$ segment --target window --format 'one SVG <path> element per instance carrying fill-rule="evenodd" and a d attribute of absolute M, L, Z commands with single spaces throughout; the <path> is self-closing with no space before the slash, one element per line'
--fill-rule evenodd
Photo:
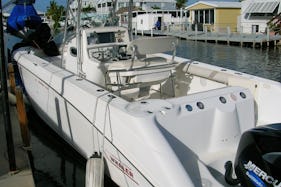
<path fill-rule="evenodd" d="M 205 12 L 205 18 L 204 23 L 210 23 L 210 12 L 211 11 L 207 10 Z"/>
<path fill-rule="evenodd" d="M 108 32 L 104 33 L 98 33 L 98 37 L 99 43 L 114 43 L 115 41 L 115 37 L 114 32 Z"/>
<path fill-rule="evenodd" d="M 252 25 L 252 33 L 258 33 L 259 31 L 259 25 Z"/>
<path fill-rule="evenodd" d="M 196 10 L 195 13 L 195 20 L 194 18 L 195 23 L 198 23 L 198 10 Z"/>
<path fill-rule="evenodd" d="M 210 24 L 214 24 L 214 9 L 211 9 L 210 12 Z"/>
<path fill-rule="evenodd" d="M 204 23 L 204 18 L 203 20 L 204 16 L 204 10 L 200 10 L 199 13 L 199 23 Z"/>
<path fill-rule="evenodd" d="M 77 48 L 71 47 L 70 50 L 70 54 L 75 57 L 77 57 Z"/>
<path fill-rule="evenodd" d="M 195 17 L 194 19 L 195 23 L 211 24 L 215 23 L 214 22 L 214 9 L 206 9 L 204 10 L 195 10 Z"/>

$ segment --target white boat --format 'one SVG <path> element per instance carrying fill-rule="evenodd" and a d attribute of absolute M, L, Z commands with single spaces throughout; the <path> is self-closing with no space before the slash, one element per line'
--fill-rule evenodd
<path fill-rule="evenodd" d="M 276 108 L 281 106 L 281 84 L 277 82 L 183 58 L 176 57 L 175 44 L 176 40 L 170 37 L 142 38 L 130 41 L 127 29 L 120 27 L 99 27 L 81 29 L 81 38 L 77 39 L 74 35 L 70 36 L 61 48 L 61 55 L 49 57 L 40 49 L 28 46 L 20 48 L 14 51 L 13 56 L 18 65 L 21 77 L 27 94 L 32 106 L 42 119 L 65 140 L 82 155 L 88 159 L 96 153 L 100 153 L 104 159 L 106 173 L 118 186 L 157 186 L 161 187 L 182 186 L 230 186 L 225 180 L 225 162 L 234 160 L 242 133 L 257 126 L 281 122 L 281 114 Z M 168 50 L 173 51 L 173 55 L 163 54 Z"/>

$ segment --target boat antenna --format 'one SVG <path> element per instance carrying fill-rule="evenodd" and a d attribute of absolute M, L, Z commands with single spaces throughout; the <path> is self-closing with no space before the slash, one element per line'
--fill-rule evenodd
<path fill-rule="evenodd" d="M 72 24 L 73 25 L 70 24 L 69 26 L 69 20 L 71 24 L 72 23 L 76 21 L 73 20 L 75 16 L 74 17 L 73 12 L 71 8 L 70 9 L 70 4 L 74 1 L 72 0 L 67 0 L 66 13 L 65 22 L 64 29 L 63 42 L 62 40 L 63 45 L 66 41 L 66 40 L 68 29 L 72 26 L 74 25 Z"/>
<path fill-rule="evenodd" d="M 77 18 L 76 27 L 76 34 L 77 50 L 77 73 L 79 77 L 79 78 L 83 78 L 85 77 L 85 73 L 82 70 L 82 62 L 81 58 L 82 56 L 81 39 L 81 33 L 80 20 L 80 16 L 81 10 L 82 0 L 78 0 L 77 3 L 77 9 L 76 14 Z"/>
<path fill-rule="evenodd" d="M 133 0 L 129 0 L 128 15 L 128 27 L 129 39 L 132 40 L 133 39 L 132 34 L 132 14 Z"/>
<path fill-rule="evenodd" d="M 73 20 L 75 16 L 73 16 L 73 13 L 71 8 L 70 7 L 71 2 L 73 2 L 73 0 L 67 0 L 66 13 L 65 20 L 64 29 L 62 43 L 62 49 L 64 49 L 66 42 L 67 34 L 70 27 L 74 25 L 72 24 L 68 24 L 70 20 L 70 23 L 72 23 L 75 21 Z M 61 62 L 62 65 L 64 60 L 64 55 L 62 55 Z"/>

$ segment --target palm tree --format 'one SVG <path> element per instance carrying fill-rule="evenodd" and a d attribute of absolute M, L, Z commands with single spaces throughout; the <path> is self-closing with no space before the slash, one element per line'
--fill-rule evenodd
<path fill-rule="evenodd" d="M 187 1 L 188 0 L 176 0 L 176 7 L 177 9 L 184 8 Z"/>
<path fill-rule="evenodd" d="M 50 2 L 50 6 L 47 7 L 47 10 L 46 15 L 52 17 L 52 16 L 55 12 L 58 6 L 56 2 L 53 0 L 51 1 Z"/>
<path fill-rule="evenodd" d="M 59 6 L 54 0 L 51 1 L 50 0 L 50 5 L 51 6 L 47 7 L 47 10 L 46 15 L 51 18 L 54 22 L 53 29 L 54 27 L 54 32 L 57 32 L 60 25 L 59 26 L 59 21 L 60 21 L 62 16 L 65 14 L 65 10 L 63 6 Z"/>

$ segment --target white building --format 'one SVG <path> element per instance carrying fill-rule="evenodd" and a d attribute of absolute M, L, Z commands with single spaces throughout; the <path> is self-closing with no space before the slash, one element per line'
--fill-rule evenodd
<path fill-rule="evenodd" d="M 91 7 L 95 7 L 95 1 L 91 0 L 82 0 L 82 2 L 81 7 L 84 8 Z M 70 6 L 71 9 L 76 10 L 77 8 L 77 1 L 73 1 Z"/>
<path fill-rule="evenodd" d="M 140 10 L 147 11 L 153 10 L 153 8 L 155 8 L 163 10 L 175 10 L 176 8 L 176 0 L 145 0 L 147 1 L 141 0 L 134 0 L 133 2 L 133 6 L 140 8 Z M 111 10 L 113 6 L 112 4 L 112 0 L 98 0 L 96 3 L 96 8 L 97 12 L 105 13 L 109 13 Z M 121 8 L 130 6 L 129 5 L 129 0 L 120 0 L 116 1 L 116 11 L 117 11 Z"/>
<path fill-rule="evenodd" d="M 240 25 L 241 25 L 240 32 L 247 33 L 265 33 L 267 29 L 267 22 L 274 16 L 280 13 L 281 9 L 280 4 L 281 0 L 244 0 L 246 1 L 242 1 Z"/>
<path fill-rule="evenodd" d="M 163 10 L 143 11 L 133 11 L 132 20 L 132 26 L 134 30 L 150 30 L 154 28 L 157 21 L 160 22 L 161 31 L 162 29 L 166 30 L 169 25 L 174 25 L 183 24 L 187 22 L 187 19 L 188 15 L 186 11 L 181 9 L 182 10 Z M 128 12 L 124 12 L 123 14 L 119 15 L 120 17 L 120 24 L 126 26 L 128 23 Z"/>

